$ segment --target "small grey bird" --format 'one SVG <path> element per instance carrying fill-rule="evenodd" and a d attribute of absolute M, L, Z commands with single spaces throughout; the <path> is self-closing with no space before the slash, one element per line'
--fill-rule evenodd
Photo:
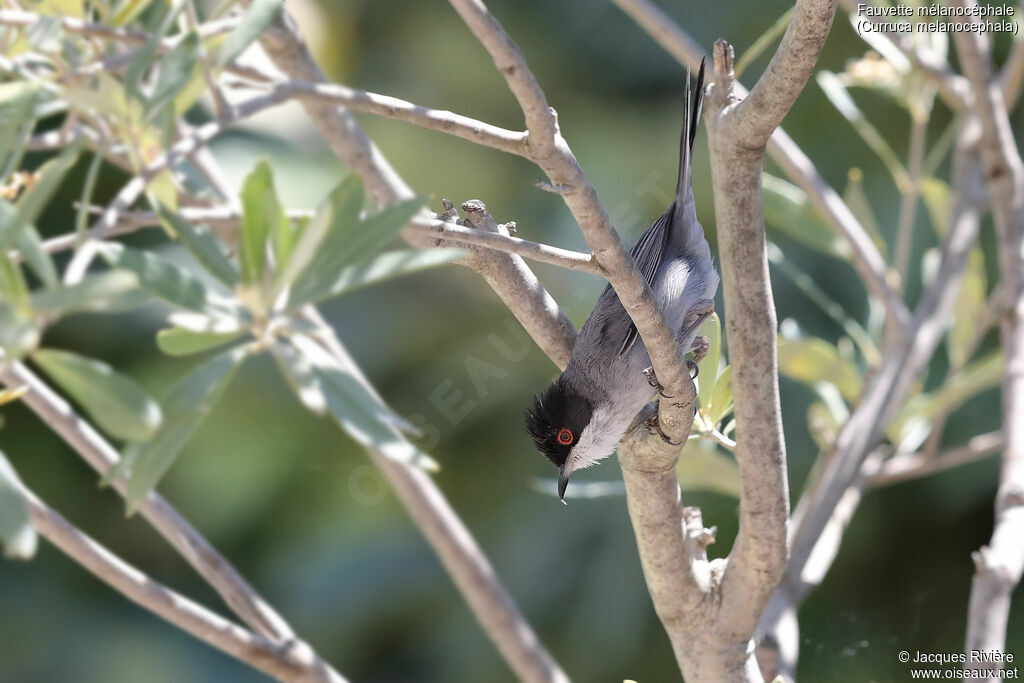
<path fill-rule="evenodd" d="M 652 371 L 649 355 L 630 318 L 610 285 L 606 287 L 580 331 L 569 363 L 562 375 L 543 392 L 526 412 L 526 427 L 541 452 L 559 469 L 558 494 L 562 500 L 570 477 L 573 471 L 593 465 L 611 454 L 636 415 L 660 388 Z M 675 199 L 662 216 L 640 237 L 630 253 L 643 277 L 647 280 L 683 348 L 694 351 L 698 361 L 707 350 L 707 339 L 695 335 L 700 325 L 711 313 L 719 280 L 702 227 L 697 219 L 691 181 L 692 153 L 702 105 L 705 67 L 702 61 L 691 101 L 689 72 L 686 81 L 686 102 L 680 145 L 679 171 Z"/>

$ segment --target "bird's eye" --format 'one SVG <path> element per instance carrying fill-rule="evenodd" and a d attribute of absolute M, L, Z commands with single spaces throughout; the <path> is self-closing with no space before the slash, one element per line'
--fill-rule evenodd
<path fill-rule="evenodd" d="M 568 445 L 572 444 L 574 440 L 574 436 L 571 430 L 563 427 L 558 431 L 557 438 L 558 442 L 563 445 Z"/>

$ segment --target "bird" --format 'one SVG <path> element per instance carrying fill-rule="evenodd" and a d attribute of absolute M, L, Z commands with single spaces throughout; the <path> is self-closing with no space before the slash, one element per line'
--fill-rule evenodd
<path fill-rule="evenodd" d="M 633 323 L 610 284 L 603 291 L 579 333 L 569 362 L 563 373 L 539 395 L 525 412 L 526 429 L 540 451 L 558 468 L 557 494 L 562 502 L 572 472 L 595 465 L 611 454 L 639 411 L 659 392 L 663 394 L 651 367 L 650 357 Z M 651 288 L 683 350 L 692 350 L 697 363 L 708 350 L 708 338 L 696 335 L 701 323 L 711 315 L 719 279 L 702 226 L 697 219 L 692 184 L 693 147 L 703 101 L 705 65 L 702 61 L 691 98 L 689 70 L 686 76 L 684 118 L 680 142 L 678 178 L 674 201 L 629 250 L 640 273 Z M 696 364 L 690 361 L 691 371 L 696 372 Z"/>

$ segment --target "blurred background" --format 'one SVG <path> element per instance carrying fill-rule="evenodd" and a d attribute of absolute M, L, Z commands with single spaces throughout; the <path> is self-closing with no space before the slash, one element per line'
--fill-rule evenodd
<path fill-rule="evenodd" d="M 557 372 L 480 279 L 466 269 L 447 267 L 335 299 L 323 309 L 344 342 L 391 405 L 425 430 L 422 445 L 443 465 L 435 479 L 478 540 L 543 641 L 575 681 L 676 680 L 679 672 L 644 586 L 623 496 L 572 501 L 566 508 L 536 485 L 554 472 L 522 429 L 522 410 Z M 159 488 L 249 579 L 314 647 L 354 682 L 512 681 L 513 676 L 478 626 L 431 551 L 361 450 L 329 422 L 312 417 L 297 403 L 269 359 L 249 362 Z M 807 681 L 890 681 L 909 677 L 898 651 L 958 652 L 962 648 L 973 552 L 990 538 L 998 462 L 991 460 L 867 494 L 829 576 L 801 608 L 800 679 Z M 611 3 L 564 0 L 490 0 L 489 6 L 520 46 L 559 115 L 561 128 L 628 244 L 662 212 L 674 190 L 684 71 Z M 116 594 L 46 544 L 30 563 L 0 562 L 0 681 L 257 681 L 263 676 L 182 633 Z M 446 3 L 399 0 L 288 0 L 325 71 L 339 82 L 520 129 L 522 116 L 489 58 Z M 516 220 L 521 236 L 581 250 L 586 246 L 560 199 L 533 187 L 541 173 L 524 160 L 400 123 L 359 116 L 370 135 L 410 185 L 438 210 L 442 198 L 484 200 L 498 221 Z M 3 409 L 0 445 L 28 485 L 80 527 L 153 576 L 223 612 L 218 599 L 140 518 L 125 518 L 123 501 L 25 408 L 13 404 Z M 222 137 L 212 147 L 237 185 L 259 158 L 270 158 L 289 208 L 314 208 L 344 173 L 298 108 L 286 106 Z M 851 168 L 859 168 L 882 234 L 892 245 L 899 196 L 887 172 L 812 80 L 784 124 L 833 187 L 843 188 Z M 106 360 L 158 396 L 199 359 L 170 359 L 153 342 L 164 312 L 150 307 L 144 314 L 70 317 L 48 332 L 46 344 Z M 661 0 L 659 4 L 706 47 L 723 35 L 742 53 L 791 3 L 785 0 L 704 3 Z M 867 299 L 853 269 L 769 228 L 773 241 L 856 319 L 867 318 Z M 794 502 L 819 451 L 808 430 L 809 388 L 783 378 L 781 387 Z M 804 332 L 836 343 L 843 332 L 785 278 L 772 273 L 779 320 L 793 319 Z M 536 264 L 537 273 L 578 326 L 605 283 L 593 277 Z M 857 101 L 901 158 L 907 153 L 907 112 L 877 93 L 857 92 Z M 997 390 L 970 401 L 950 421 L 945 441 L 954 445 L 1000 424 Z M 737 500 L 717 493 L 684 491 L 685 503 L 703 507 L 705 523 L 718 525 L 717 557 L 730 549 L 737 525 Z M 840 13 L 820 65 L 837 73 L 867 49 Z M 87 162 L 83 160 L 39 226 L 45 237 L 67 232 Z M 699 215 L 717 252 L 704 131 L 698 137 L 694 183 Z M 920 211 L 907 292 L 912 303 L 919 294 L 923 254 L 938 243 Z M 1024 657 L 1024 611 L 1019 598 L 1010 622 L 1008 650 Z M 115 169 L 104 168 L 95 199 L 105 204 L 124 181 Z M 618 464 L 611 458 L 578 479 L 619 481 Z M 997 279 L 991 223 L 986 219 L 982 234 L 990 283 Z M 950 120 L 940 104 L 928 130 L 930 145 Z M 947 356 L 940 347 L 925 387 L 940 383 Z M 749 86 L 767 61 L 761 56 L 742 78 Z M 162 236 L 152 231 L 129 239 L 150 246 Z M 1005 54 L 1009 38 L 997 36 L 996 56 Z M 981 351 L 998 346 L 992 334 Z M 200 106 L 189 118 L 209 117 Z"/>

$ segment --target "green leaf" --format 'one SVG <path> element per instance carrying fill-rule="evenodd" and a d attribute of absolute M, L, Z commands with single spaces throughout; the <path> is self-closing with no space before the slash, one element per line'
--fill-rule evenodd
<path fill-rule="evenodd" d="M 10 257 L 7 251 L 0 250 L 0 298 L 6 299 L 13 304 L 23 306 L 29 301 L 29 289 L 22 270 Z"/>
<path fill-rule="evenodd" d="M 24 312 L 7 301 L 0 299 L 0 346 L 8 360 L 20 358 L 39 344 L 39 332 L 34 321 Z"/>
<path fill-rule="evenodd" d="M 953 310 L 957 312 L 953 317 L 953 322 L 947 338 L 947 347 L 951 367 L 963 367 L 969 360 L 969 347 L 977 331 L 981 316 L 985 309 L 986 301 L 987 283 L 984 252 L 980 246 L 976 246 L 970 252 L 959 292 Z"/>
<path fill-rule="evenodd" d="M 775 176 L 765 173 L 763 177 L 763 200 L 765 220 L 768 225 L 790 238 L 816 250 L 841 259 L 848 260 L 850 255 L 849 245 L 837 237 L 812 206 L 808 197 L 803 190 Z"/>
<path fill-rule="evenodd" d="M 911 184 L 905 168 L 889 144 L 858 107 L 837 75 L 828 71 L 819 71 L 816 77 L 819 85 L 825 94 L 838 111 L 849 121 L 859 135 L 884 163 L 892 176 L 898 188 L 902 191 L 910 189 Z"/>
<path fill-rule="evenodd" d="M 863 172 L 858 168 L 850 168 L 847 175 L 847 184 L 844 190 L 843 199 L 855 217 L 865 230 L 880 253 L 884 258 L 887 252 L 887 245 L 876 220 L 870 199 L 864 189 L 863 184 Z"/>
<path fill-rule="evenodd" d="M 36 182 L 22 194 L 12 209 L 9 203 L 0 201 L 0 248 L 7 249 L 17 246 L 26 262 L 40 278 L 47 287 L 55 287 L 58 281 L 58 276 L 52 260 L 42 247 L 42 241 L 34 226 L 45 207 L 49 204 L 68 171 L 74 166 L 84 145 L 84 139 L 80 139 L 63 150 L 58 157 L 46 163 L 40 168 Z"/>
<path fill-rule="evenodd" d="M 18 216 L 17 211 L 8 201 L 0 199 L 0 241 L 3 245 L 2 249 L 6 252 L 13 247 L 17 248 L 25 262 L 47 287 L 54 287 L 58 281 L 58 276 L 51 258 L 43 247 L 41 237 L 33 225 L 22 222 Z"/>
<path fill-rule="evenodd" d="M 728 413 L 732 410 L 733 404 L 733 396 L 731 384 L 731 366 L 727 366 L 718 377 L 711 394 L 710 403 L 710 419 L 712 425 L 717 426 Z"/>
<path fill-rule="evenodd" d="M 790 22 L 794 8 L 790 7 L 760 36 L 751 45 L 739 58 L 735 63 L 734 76 L 738 80 L 749 65 L 782 36 Z"/>
<path fill-rule="evenodd" d="M 325 276 L 321 281 L 323 288 L 318 291 L 307 291 L 304 299 L 300 301 L 293 297 L 289 297 L 287 309 L 292 310 L 307 303 L 315 303 L 339 294 L 377 283 L 386 280 L 445 265 L 466 256 L 465 250 L 452 248 L 440 248 L 425 250 L 406 250 L 386 252 L 364 264 L 345 267 L 330 280 Z"/>
<path fill-rule="evenodd" d="M 164 56 L 161 62 L 158 78 L 153 91 L 146 103 L 146 120 L 152 121 L 166 105 L 173 102 L 175 98 L 190 82 L 200 56 L 200 42 L 198 34 L 192 31 Z M 184 112 L 175 112 L 179 115 Z"/>
<path fill-rule="evenodd" d="M 812 386 L 820 382 L 827 382 L 835 385 L 847 401 L 853 401 L 859 396 L 862 385 L 862 379 L 857 367 L 849 360 L 843 357 L 835 346 L 819 338 L 805 338 L 793 340 L 780 338 L 778 345 L 779 367 L 780 373 L 796 381 Z"/>
<path fill-rule="evenodd" d="M 20 492 L 21 486 L 18 476 L 2 452 L 0 452 L 0 540 L 4 548 L 6 558 L 28 560 L 34 556 L 37 545 L 37 535 L 31 524 L 26 503 Z"/>
<path fill-rule="evenodd" d="M 864 327 L 855 319 L 806 272 L 786 257 L 783 251 L 770 241 L 767 246 L 767 255 L 770 263 L 780 272 L 789 278 L 792 283 L 813 303 L 839 326 L 856 344 L 865 360 L 870 366 L 876 366 L 880 360 L 880 354 L 874 340 Z"/>
<path fill-rule="evenodd" d="M 141 287 L 151 294 L 173 305 L 199 312 L 208 312 L 217 309 L 212 305 L 210 293 L 203 282 L 184 269 L 152 253 L 129 248 L 115 243 L 106 243 L 100 246 L 100 253 L 111 267 L 123 268 L 134 273 L 138 278 Z"/>
<path fill-rule="evenodd" d="M 721 352 L 721 323 L 717 313 L 712 313 L 701 325 L 698 334 L 705 336 L 709 339 L 709 349 L 703 360 L 699 364 L 699 370 L 697 378 L 698 386 L 698 409 L 702 411 L 707 415 L 711 408 L 712 390 L 718 376 Z"/>
<path fill-rule="evenodd" d="M 276 19 L 285 0 L 253 0 L 239 24 L 230 34 L 218 53 L 217 60 L 217 66 L 222 68 L 237 58 Z"/>
<path fill-rule="evenodd" d="M 399 430 L 415 430 L 406 421 L 392 411 L 379 397 L 357 367 L 346 359 L 339 359 L 329 354 L 312 337 L 298 333 L 290 336 L 287 343 L 274 344 L 273 351 L 287 379 L 305 405 L 314 412 L 326 411 L 342 429 L 360 444 L 373 449 L 394 460 L 432 471 L 438 469 L 437 463 L 406 440 Z"/>
<path fill-rule="evenodd" d="M 180 240 L 207 272 L 230 288 L 234 287 L 239 282 L 239 276 L 236 268 L 222 252 L 220 241 L 206 225 L 193 226 L 182 215 L 163 204 L 156 202 L 156 210 L 165 229 Z"/>
<path fill-rule="evenodd" d="M 133 512 L 141 501 L 154 487 L 170 467 L 186 443 L 200 426 L 228 385 L 247 353 L 246 347 L 237 347 L 218 355 L 196 368 L 174 387 L 162 402 L 164 419 L 158 431 L 149 441 L 130 444 L 125 453 L 129 473 L 126 496 L 129 512 Z"/>
<path fill-rule="evenodd" d="M 245 333 L 241 330 L 233 332 L 196 332 L 181 328 L 169 328 L 158 331 L 156 339 L 158 347 L 166 354 L 172 356 L 183 356 L 203 352 L 241 338 Z"/>
<path fill-rule="evenodd" d="M 106 272 L 86 274 L 81 281 L 73 285 L 35 292 L 31 296 L 31 306 L 36 312 L 58 315 L 87 311 L 108 311 L 119 306 L 123 296 L 138 287 L 139 283 L 138 277 L 132 272 L 125 270 L 111 270 Z"/>
<path fill-rule="evenodd" d="M 929 215 L 931 224 L 936 234 L 940 238 L 944 237 L 948 230 L 949 219 L 952 209 L 952 203 L 951 192 L 948 184 L 941 180 L 933 177 L 924 177 L 920 182 L 921 198 Z"/>
<path fill-rule="evenodd" d="M 712 441 L 700 438 L 695 438 L 688 441 L 677 464 L 677 475 L 682 489 L 686 491 L 701 490 L 713 492 L 738 499 L 740 494 L 739 472 L 735 459 L 723 453 L 715 447 Z"/>
<path fill-rule="evenodd" d="M 925 421 L 929 422 L 938 415 L 950 413 L 963 405 L 970 399 L 983 391 L 999 386 L 1003 376 L 1004 360 L 1001 351 L 996 351 L 971 363 L 961 371 L 948 378 L 940 388 L 931 393 L 920 394 L 908 400 L 900 410 L 887 431 L 890 439 L 897 443 L 904 439 L 917 422 Z"/>
<path fill-rule="evenodd" d="M 98 425 L 113 436 L 129 440 L 142 440 L 150 437 L 160 424 L 161 416 L 159 405 L 131 379 L 117 372 L 105 363 L 68 352 L 49 349 L 40 349 L 32 354 L 33 361 L 82 406 Z"/>
<path fill-rule="evenodd" d="M 120 4 L 112 20 L 115 26 L 123 26 L 129 23 L 135 19 L 152 4 L 152 0 L 126 0 Z"/>
<path fill-rule="evenodd" d="M 138 49 L 134 58 L 125 71 L 124 82 L 124 91 L 138 100 L 143 100 L 145 96 L 138 90 L 138 84 L 142 77 L 152 64 L 165 34 L 176 21 L 185 4 L 185 0 L 174 0 L 160 19 L 155 29 L 151 31 L 145 43 Z"/>
<path fill-rule="evenodd" d="M 358 176 L 351 174 L 343 179 L 332 191 L 318 209 L 314 216 L 300 231 L 296 231 L 290 257 L 284 269 L 279 266 L 275 284 L 275 296 L 286 285 L 293 283 L 296 279 L 322 251 L 323 242 L 328 234 L 341 230 L 342 226 L 358 224 L 360 212 L 365 202 L 365 197 L 362 184 Z"/>
<path fill-rule="evenodd" d="M 338 280 L 338 273 L 347 267 L 366 262 L 388 243 L 409 221 L 422 206 L 423 200 L 417 198 L 393 205 L 358 223 L 340 224 L 336 221 L 332 223 L 332 229 L 323 240 L 319 252 L 292 284 L 286 309 L 292 310 L 305 303 L 329 296 Z"/>
<path fill-rule="evenodd" d="M 239 247 L 239 259 L 241 264 L 242 280 L 249 285 L 262 285 L 266 258 L 266 250 L 270 236 L 278 229 L 282 221 L 287 223 L 287 219 L 275 192 L 271 167 L 266 161 L 261 161 L 247 177 L 244 182 L 241 193 L 243 216 Z"/>

